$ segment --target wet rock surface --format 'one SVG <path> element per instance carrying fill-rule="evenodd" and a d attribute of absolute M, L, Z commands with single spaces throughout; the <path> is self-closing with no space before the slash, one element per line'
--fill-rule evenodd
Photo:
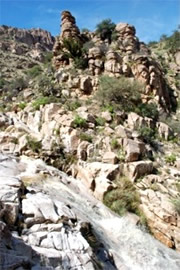
<path fill-rule="evenodd" d="M 11 191 L 13 185 L 16 189 L 12 191 L 17 197 L 18 203 L 17 219 L 15 223 L 10 225 L 5 218 L 6 216 L 2 206 L 9 201 L 9 198 L 1 200 L 1 213 L 0 230 L 1 242 L 0 246 L 1 256 L 1 270 L 14 269 L 119 269 L 179 269 L 180 263 L 180 257 L 178 253 L 165 247 L 149 235 L 137 228 L 128 216 L 121 218 L 112 213 L 91 195 L 85 186 L 77 179 L 76 180 L 53 168 L 48 166 L 40 160 L 35 160 L 22 156 L 19 160 L 9 156 L 0 155 L 0 169 L 1 175 L 5 174 L 8 182 L 8 186 L 1 177 L 1 187 L 5 187 Z"/>

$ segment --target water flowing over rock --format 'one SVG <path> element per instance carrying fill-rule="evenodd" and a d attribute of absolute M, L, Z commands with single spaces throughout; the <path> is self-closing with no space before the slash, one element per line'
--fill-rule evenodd
<path fill-rule="evenodd" d="M 114 214 L 92 196 L 87 189 L 77 178 L 76 180 L 53 168 L 48 166 L 39 159 L 35 160 L 23 156 L 19 159 L 0 154 L 0 179 L 1 189 L 5 187 L 10 193 L 12 185 L 17 188 L 12 193 L 18 197 L 17 203 L 18 207 L 17 215 L 18 231 L 15 226 L 11 228 L 6 219 L 7 212 L 4 206 L 9 199 L 5 197 L 1 197 L 0 220 L 0 234 L 1 238 L 0 249 L 1 255 L 0 266 L 2 270 L 13 269 L 80 269 L 102 269 L 109 270 L 122 269 L 126 270 L 135 269 L 155 269 L 160 270 L 179 269 L 180 265 L 180 255 L 174 251 L 167 248 L 146 233 L 137 228 L 133 222 L 131 223 L 132 218 L 125 217 L 121 218 Z M 9 184 L 3 182 L 2 175 L 5 175 Z"/>

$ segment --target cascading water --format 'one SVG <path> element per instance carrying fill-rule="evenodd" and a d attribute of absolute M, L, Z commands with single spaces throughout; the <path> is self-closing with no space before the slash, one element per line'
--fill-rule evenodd
<path fill-rule="evenodd" d="M 14 176 L 22 178 L 26 176 L 31 177 L 35 177 L 40 170 L 46 175 L 45 180 L 41 181 L 34 181 L 29 190 L 29 192 L 37 193 L 40 189 L 43 193 L 48 195 L 52 200 L 61 202 L 69 206 L 72 211 L 76 214 L 76 218 L 92 224 L 93 230 L 99 242 L 101 242 L 113 257 L 115 266 L 108 262 L 103 264 L 103 269 L 134 270 L 180 270 L 180 254 L 175 251 L 168 248 L 155 239 L 149 234 L 143 231 L 130 221 L 129 217 L 120 217 L 113 213 L 99 201 L 94 198 L 83 184 L 78 180 L 68 176 L 64 173 L 60 172 L 56 169 L 48 166 L 40 160 L 33 160 L 25 157 L 21 157 L 19 162 L 12 158 L 9 158 L 2 155 L 0 158 L 0 177 L 9 177 Z M 98 258 L 101 259 L 101 253 Z M 65 270 L 70 268 L 61 268 Z"/>

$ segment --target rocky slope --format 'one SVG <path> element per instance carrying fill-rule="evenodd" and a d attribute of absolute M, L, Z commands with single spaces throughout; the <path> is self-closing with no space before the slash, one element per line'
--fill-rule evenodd
<path fill-rule="evenodd" d="M 7 80 L 14 77 L 14 75 L 22 76 L 25 69 L 30 68 L 39 63 L 43 61 L 45 53 L 51 51 L 53 47 L 55 40 L 53 36 L 48 32 L 44 30 L 40 29 L 33 29 L 29 30 L 16 28 L 2 25 L 4 26 L 0 26 L 0 59 L 1 77 Z"/>
<path fill-rule="evenodd" d="M 2 188 L 0 194 L 0 235 L 3 240 L 0 247 L 2 252 L 1 269 L 156 269 L 179 269 L 180 233 L 180 162 L 179 139 L 180 133 L 179 124 L 180 116 L 178 104 L 179 91 L 175 79 L 165 72 L 156 52 L 151 53 L 150 49 L 135 36 L 135 27 L 125 23 L 117 24 L 115 41 L 104 39 L 98 34 L 89 32 L 81 33 L 76 24 L 75 18 L 66 10 L 62 15 L 61 35 L 55 41 L 48 32 L 41 30 L 28 31 L 1 26 L 1 44 L 8 44 L 6 48 L 2 45 L 0 51 L 2 71 L 0 81 L 0 152 L 2 153 L 0 167 L 0 184 Z M 177 250 L 172 251 L 154 239 L 154 237 L 170 248 Z M 54 43 L 52 66 L 50 51 Z M 104 206 L 102 202 L 116 212 L 120 217 Z M 173 72 L 179 73 L 178 61 Z M 146 233 L 149 229 L 153 236 Z"/>
<path fill-rule="evenodd" d="M 134 27 L 126 23 L 121 23 L 117 24 L 115 30 L 116 36 L 116 40 L 110 44 L 108 44 L 108 40 L 103 40 L 95 34 L 81 34 L 77 26 L 74 17 L 69 13 L 71 12 L 63 11 L 61 19 L 61 33 L 59 37 L 57 37 L 53 50 L 54 54 L 54 66 L 59 70 L 66 67 L 69 68 L 76 59 L 75 55 L 71 54 L 67 58 L 67 48 L 70 52 L 69 44 L 67 47 L 67 39 L 76 44 L 84 45 L 87 49 L 85 57 L 88 63 L 88 68 L 92 76 L 91 78 L 92 84 L 96 90 L 97 83 L 95 75 L 99 75 L 103 73 L 113 76 L 120 76 L 133 77 L 145 84 L 144 98 L 148 99 L 149 95 L 153 95 L 157 98 L 160 105 L 169 110 L 172 105 L 172 97 L 169 89 L 164 79 L 162 70 L 159 65 L 151 56 L 150 51 L 144 43 L 140 42 L 135 35 L 136 31 Z M 87 47 L 87 40 L 89 46 Z"/>

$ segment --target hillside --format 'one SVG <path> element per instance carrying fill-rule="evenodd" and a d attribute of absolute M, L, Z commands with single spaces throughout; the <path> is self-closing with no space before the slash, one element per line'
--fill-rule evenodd
<path fill-rule="evenodd" d="M 61 16 L 61 34 L 54 39 L 49 32 L 40 29 L 25 30 L 6 26 L 0 26 L 0 187 L 0 233 L 2 241 L 0 248 L 2 258 L 0 265 L 2 270 L 13 269 L 126 269 L 175 270 L 180 268 L 180 126 L 179 46 L 176 44 L 178 32 L 158 42 L 147 45 L 137 39 L 135 27 L 126 23 L 114 24 L 109 18 L 98 25 L 95 32 L 91 32 L 87 29 L 80 31 L 72 14 L 68 11 L 64 11 Z"/>

